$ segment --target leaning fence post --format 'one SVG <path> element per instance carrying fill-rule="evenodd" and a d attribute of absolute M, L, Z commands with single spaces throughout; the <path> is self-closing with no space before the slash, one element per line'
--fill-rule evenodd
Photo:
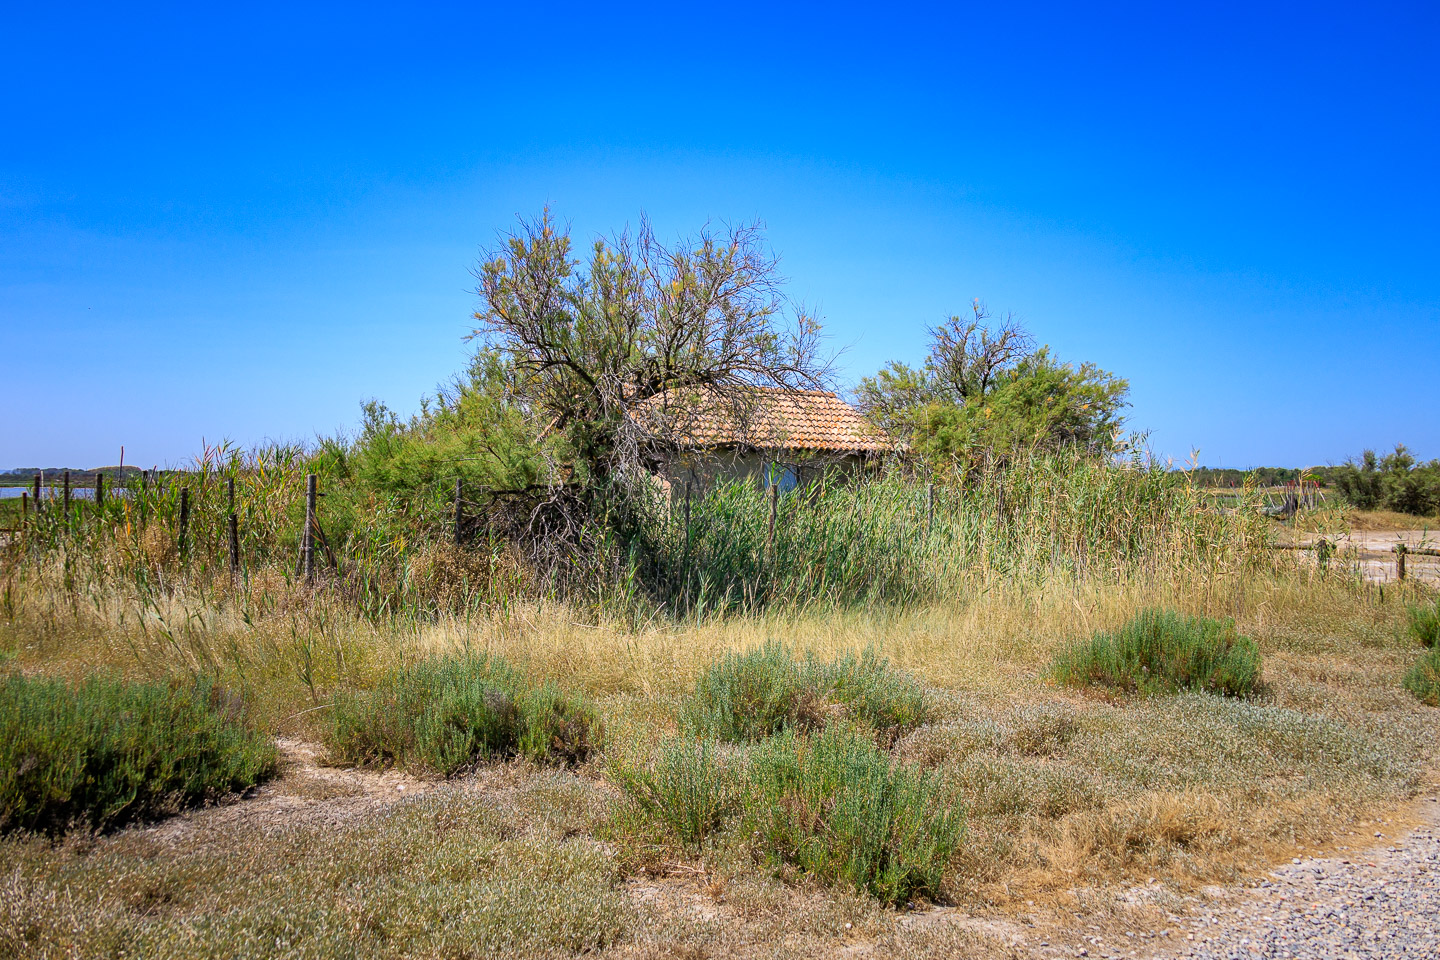
<path fill-rule="evenodd" d="M 303 573 L 307 582 L 314 582 L 314 530 L 316 519 L 316 505 L 318 478 L 316 474 L 308 474 L 306 484 L 305 513 L 305 525 L 302 537 L 302 553 Z"/>
<path fill-rule="evenodd" d="M 1403 582 L 1406 578 L 1406 564 L 1407 544 L 1403 543 L 1397 543 L 1396 550 L 1396 555 L 1397 579 Z"/>
<path fill-rule="evenodd" d="M 238 578 L 239 570 L 239 552 L 238 519 L 235 507 L 235 480 L 233 476 L 228 479 L 228 522 L 229 544 L 229 566 L 232 580 Z"/>
<path fill-rule="evenodd" d="M 178 540 L 178 550 L 181 561 L 185 561 L 187 554 L 188 542 L 187 544 L 190 508 L 189 489 L 183 487 L 180 493 L 180 506 Z"/>
<path fill-rule="evenodd" d="M 457 477 L 454 487 L 453 541 L 457 546 L 461 545 L 463 538 L 463 510 L 462 501 L 463 483 L 462 479 Z"/>

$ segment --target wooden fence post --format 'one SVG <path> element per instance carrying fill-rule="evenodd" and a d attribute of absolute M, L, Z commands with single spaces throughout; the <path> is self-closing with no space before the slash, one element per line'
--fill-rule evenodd
<path fill-rule="evenodd" d="M 462 478 L 456 478 L 454 488 L 453 541 L 459 547 L 463 540 L 463 510 L 462 501 L 463 483 Z"/>
<path fill-rule="evenodd" d="M 21 498 L 22 506 L 22 515 L 21 520 L 22 526 L 28 522 L 28 518 L 29 504 L 28 505 L 29 496 L 28 491 L 22 490 Z"/>
<path fill-rule="evenodd" d="M 776 520 L 778 508 L 778 496 L 779 488 L 778 483 L 772 482 L 769 487 L 768 546 L 773 556 L 776 528 Z"/>
<path fill-rule="evenodd" d="M 186 560 L 188 545 L 187 541 L 190 509 L 189 488 L 182 488 L 180 495 L 180 507 L 178 541 L 178 550 L 182 564 Z"/>
<path fill-rule="evenodd" d="M 691 481 L 686 479 L 685 486 L 684 520 L 685 528 L 684 551 L 684 568 L 688 577 L 691 543 L 691 496 L 692 486 Z"/>
<path fill-rule="evenodd" d="M 105 483 L 105 478 L 103 473 L 97 471 L 96 477 L 95 496 L 95 503 L 97 512 L 104 507 Z"/>
<path fill-rule="evenodd" d="M 306 484 L 305 513 L 305 525 L 302 537 L 302 551 L 303 573 L 307 583 L 314 583 L 314 528 L 316 520 L 316 505 L 318 478 L 316 474 L 308 474 Z"/>
<path fill-rule="evenodd" d="M 235 506 L 235 481 L 233 476 L 228 479 L 228 522 L 229 544 L 229 566 L 232 580 L 238 579 L 239 571 L 239 552 L 238 519 Z"/>
<path fill-rule="evenodd" d="M 1407 545 L 1404 543 L 1398 543 L 1395 551 L 1396 553 L 1397 579 L 1403 582 L 1406 578 L 1406 563 Z"/>
<path fill-rule="evenodd" d="M 41 499 L 42 473 L 38 472 L 34 475 L 33 488 L 33 498 L 36 514 L 39 515 L 41 508 Z"/>

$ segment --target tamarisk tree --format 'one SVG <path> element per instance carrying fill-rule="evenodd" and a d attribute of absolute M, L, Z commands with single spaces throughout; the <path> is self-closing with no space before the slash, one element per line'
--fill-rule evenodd
<path fill-rule="evenodd" d="M 912 453 L 938 466 L 957 465 L 1027 449 L 1071 447 L 1102 455 L 1118 449 L 1122 409 L 1127 405 L 1128 381 L 1094 365 L 1061 363 L 1043 346 L 1037 349 L 1034 340 L 1012 315 L 995 319 L 978 299 L 973 302 L 970 317 L 954 316 L 930 330 L 931 351 L 921 367 L 894 362 L 862 382 L 856 392 L 859 405 L 875 423 L 906 443 Z"/>
<path fill-rule="evenodd" d="M 719 417 L 744 430 L 759 390 L 825 387 L 830 377 L 830 359 L 822 357 L 819 321 L 783 296 L 777 261 L 766 245 L 759 224 L 704 229 L 671 245 L 657 238 L 648 220 L 641 218 L 639 229 L 595 240 L 584 262 L 575 255 L 568 227 L 559 227 L 547 209 L 535 220 L 523 220 L 493 248 L 484 252 L 475 272 L 479 302 L 473 336 L 506 358 L 511 367 L 514 393 L 567 442 L 578 479 L 596 483 L 623 480 L 692 442 L 701 420 Z"/>

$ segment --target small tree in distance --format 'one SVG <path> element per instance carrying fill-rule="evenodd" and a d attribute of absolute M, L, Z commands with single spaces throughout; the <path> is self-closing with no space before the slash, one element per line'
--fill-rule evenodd
<path fill-rule="evenodd" d="M 625 478 L 682 445 L 698 417 L 719 416 L 741 426 L 747 422 L 758 388 L 824 388 L 830 381 L 830 362 L 822 353 L 819 321 L 783 297 L 777 259 L 769 252 L 758 224 L 702 230 L 670 245 L 659 240 L 643 216 L 638 230 L 595 240 L 585 263 L 574 256 L 569 229 L 558 227 L 547 208 L 536 220 L 524 220 L 494 248 L 483 252 L 475 273 L 480 301 L 473 335 L 511 364 L 514 393 L 566 439 L 577 468 L 596 484 Z"/>

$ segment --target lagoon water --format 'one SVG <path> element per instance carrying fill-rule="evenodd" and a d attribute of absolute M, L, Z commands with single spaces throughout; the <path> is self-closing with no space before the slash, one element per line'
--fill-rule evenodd
<path fill-rule="evenodd" d="M 23 494 L 33 493 L 33 484 L 22 487 L 0 487 L 0 498 L 18 498 Z M 41 485 L 41 499 L 46 500 L 53 499 L 58 501 L 63 499 L 63 487 L 59 485 Z M 94 490 L 90 488 L 71 487 L 71 500 L 88 499 L 94 499 Z M 126 491 L 113 489 L 107 485 L 106 496 L 125 495 Z"/>

